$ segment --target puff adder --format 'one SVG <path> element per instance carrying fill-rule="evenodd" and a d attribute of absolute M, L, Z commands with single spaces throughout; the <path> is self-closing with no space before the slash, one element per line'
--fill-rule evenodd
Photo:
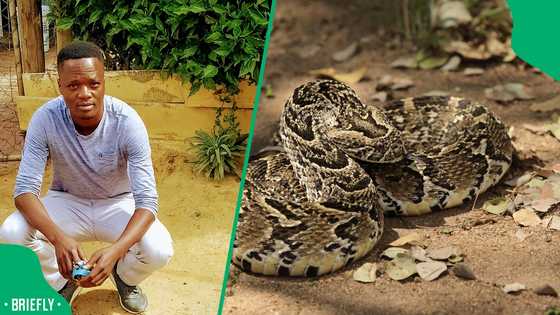
<path fill-rule="evenodd" d="M 284 151 L 251 161 L 247 170 L 234 247 L 233 263 L 247 272 L 268 275 L 313 277 L 333 272 L 367 254 L 375 245 L 382 233 L 384 212 L 402 215 L 418 215 L 462 204 L 497 183 L 509 168 L 512 158 L 512 145 L 504 125 L 483 105 L 458 97 L 416 97 L 391 102 L 380 108 L 362 103 L 351 88 L 340 82 L 329 80 L 319 80 L 299 86 L 287 102 L 280 119 L 280 137 Z"/>

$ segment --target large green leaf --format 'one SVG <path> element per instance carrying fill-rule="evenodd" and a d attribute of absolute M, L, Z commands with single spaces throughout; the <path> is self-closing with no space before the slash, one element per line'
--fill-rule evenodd
<path fill-rule="evenodd" d="M 66 30 L 71 28 L 74 23 L 74 19 L 69 17 L 64 17 L 66 18 L 62 18 L 57 21 L 57 28 L 62 30 Z"/>

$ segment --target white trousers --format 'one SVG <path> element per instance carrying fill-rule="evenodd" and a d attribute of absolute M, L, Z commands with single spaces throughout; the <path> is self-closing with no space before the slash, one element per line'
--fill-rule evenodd
<path fill-rule="evenodd" d="M 130 194 L 108 199 L 87 199 L 79 198 L 64 192 L 49 191 L 47 195 L 41 199 L 49 215 L 56 225 L 63 230 L 65 234 L 79 242 L 94 241 L 113 243 L 120 237 L 135 210 L 134 201 Z M 120 278 L 128 285 L 137 285 L 155 271 L 167 264 L 173 254 L 172 240 L 170 234 L 161 222 L 156 219 L 139 242 L 133 245 L 122 259 L 118 261 L 117 272 Z M 59 272 L 54 247 L 45 237 L 42 233 L 30 226 L 24 217 L 19 211 L 15 211 L 4 222 L 0 229 L 0 240 L 10 243 L 23 245 L 33 250 L 39 258 L 43 273 L 50 286 L 57 291 L 63 288 L 67 281 Z"/>

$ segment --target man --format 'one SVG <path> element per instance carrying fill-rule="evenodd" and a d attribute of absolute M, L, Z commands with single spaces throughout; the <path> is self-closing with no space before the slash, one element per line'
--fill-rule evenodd
<path fill-rule="evenodd" d="M 61 50 L 57 57 L 59 96 L 40 107 L 34 114 L 28 126 L 22 159 L 16 180 L 14 196 L 16 211 L 7 218 L 0 229 L 0 238 L 7 242 L 21 244 L 30 248 L 38 255 L 45 277 L 49 284 L 71 303 L 81 287 L 99 286 L 110 276 L 114 282 L 123 308 L 132 313 L 144 312 L 148 300 L 137 285 L 156 270 L 166 265 L 173 253 L 171 236 L 157 218 L 158 202 L 147 131 L 139 115 L 124 102 L 104 94 L 104 57 L 100 48 L 88 42 L 74 42 Z M 48 195 L 38 198 L 48 155 L 52 161 L 53 179 Z M 76 282 L 70 280 L 73 264 L 81 260 L 87 260 L 86 268 L 91 268 L 90 275 Z M 95 251 L 88 260 L 78 244 L 84 241 L 104 241 L 112 245 Z"/>

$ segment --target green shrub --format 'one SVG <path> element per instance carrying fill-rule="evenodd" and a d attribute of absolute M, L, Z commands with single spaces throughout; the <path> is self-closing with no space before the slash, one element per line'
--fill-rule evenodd
<path fill-rule="evenodd" d="M 195 93 L 202 86 L 209 89 L 215 89 L 216 85 L 223 85 L 229 94 L 237 94 L 239 80 L 244 78 L 254 83 L 258 78 L 259 64 L 262 56 L 269 11 L 269 3 L 265 0 L 236 1 L 220 0 L 137 0 L 130 1 L 120 0 L 49 0 L 52 10 L 51 18 L 55 18 L 58 29 L 72 29 L 74 38 L 96 42 L 106 53 L 108 68 L 112 70 L 141 69 L 161 69 L 168 73 L 179 75 L 183 81 L 192 83 L 191 94 Z"/>
<path fill-rule="evenodd" d="M 236 108 L 234 104 L 232 109 L 223 114 L 223 108 L 219 108 L 216 113 L 215 123 L 212 132 L 209 133 L 201 130 L 197 130 L 192 140 L 192 147 L 196 152 L 196 159 L 194 163 L 194 170 L 200 173 L 204 172 L 208 178 L 217 179 L 222 179 L 227 173 L 233 173 L 237 166 L 237 160 L 242 156 L 246 146 L 245 143 L 247 138 L 247 134 L 241 134 L 236 116 Z"/>

